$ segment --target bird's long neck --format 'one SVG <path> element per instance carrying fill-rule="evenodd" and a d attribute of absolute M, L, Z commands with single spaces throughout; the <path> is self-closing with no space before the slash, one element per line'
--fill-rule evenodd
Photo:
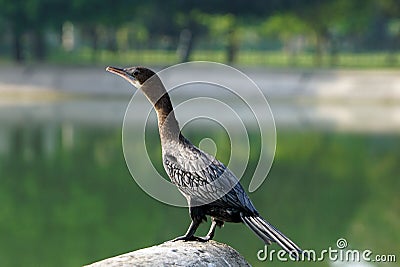
<path fill-rule="evenodd" d="M 152 104 L 156 111 L 158 119 L 158 126 L 160 134 L 161 144 L 172 144 L 179 141 L 179 137 L 180 133 L 179 125 L 175 117 L 172 104 L 169 96 L 166 90 L 161 81 L 157 78 L 148 83 L 147 82 L 143 85 L 141 89 Z"/>
<path fill-rule="evenodd" d="M 155 104 L 154 106 L 157 113 L 158 121 L 158 126 L 160 134 L 160 138 L 162 143 L 174 143 L 179 142 L 179 138 L 180 132 L 179 125 L 175 117 L 171 101 L 167 93 L 165 93 Z"/>

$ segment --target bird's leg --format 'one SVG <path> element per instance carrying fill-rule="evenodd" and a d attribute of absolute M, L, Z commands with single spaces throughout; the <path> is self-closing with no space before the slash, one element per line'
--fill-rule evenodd
<path fill-rule="evenodd" d="M 189 210 L 190 216 L 192 221 L 187 231 L 184 236 L 176 237 L 173 241 L 183 240 L 184 241 L 199 241 L 203 242 L 206 240 L 202 240 L 202 238 L 194 236 L 195 233 L 200 224 L 203 220 L 206 221 L 206 218 L 202 208 L 198 206 L 190 206 Z"/>
<path fill-rule="evenodd" d="M 213 239 L 215 232 L 216 226 L 220 227 L 222 226 L 224 222 L 216 219 L 212 217 L 212 223 L 210 227 L 209 231 L 205 237 L 201 237 L 202 241 L 205 242 Z"/>
<path fill-rule="evenodd" d="M 196 220 L 192 220 L 192 221 L 186 233 L 182 236 L 180 236 L 172 240 L 174 242 L 179 240 L 188 241 L 197 241 L 198 237 L 194 236 L 194 234 L 199 226 L 201 221 L 200 222 Z"/>
<path fill-rule="evenodd" d="M 193 241 L 206 242 L 213 239 L 215 232 L 216 226 L 220 227 L 222 226 L 224 222 L 216 219 L 212 218 L 212 223 L 210 227 L 209 231 L 206 236 L 202 237 L 193 236 L 198 227 L 200 223 L 196 223 L 196 221 L 192 221 L 189 227 L 189 228 L 184 236 L 176 237 L 178 238 L 173 239 L 173 241 L 183 240 L 184 241 Z"/>

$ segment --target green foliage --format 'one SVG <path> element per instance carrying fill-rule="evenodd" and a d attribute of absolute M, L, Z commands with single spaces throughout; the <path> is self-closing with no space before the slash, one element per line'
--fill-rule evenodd
<path fill-rule="evenodd" d="M 210 34 L 214 37 L 216 37 L 227 34 L 235 24 L 235 17 L 231 14 L 216 15 L 210 14 L 199 14 L 199 18 L 198 19 L 200 23 L 206 25 L 209 30 Z"/>
<path fill-rule="evenodd" d="M 275 14 L 270 17 L 260 25 L 260 33 L 266 36 L 272 37 L 276 37 L 285 42 L 286 41 L 295 36 L 304 35 L 311 35 L 311 30 L 307 24 L 297 16 L 295 14 L 287 13 L 284 14 Z"/>
<path fill-rule="evenodd" d="M 75 0 L 71 1 L 57 0 L 0 0 L 0 29 L 9 28 L 8 32 L 15 39 L 14 43 L 10 42 L 8 46 L 13 47 L 22 54 L 35 50 L 39 56 L 48 52 L 45 48 L 41 49 L 46 43 L 46 34 L 51 30 L 53 34 L 60 35 L 61 25 L 67 21 L 72 23 L 80 34 L 81 45 L 78 49 L 88 45 L 94 50 L 105 48 L 111 51 L 124 51 L 130 49 L 141 49 L 154 47 L 168 49 L 176 49 L 181 31 L 188 28 L 197 43 L 207 44 L 215 49 L 226 49 L 228 53 L 235 54 L 243 44 L 262 42 L 271 42 L 277 38 L 286 45 L 293 38 L 300 35 L 307 38 L 308 43 L 313 45 L 305 49 L 321 54 L 326 47 L 337 52 L 336 44 L 359 45 L 367 38 L 379 32 L 379 28 L 374 29 L 374 24 L 385 23 L 390 39 L 377 41 L 391 43 L 390 38 L 397 38 L 398 34 L 396 20 L 399 16 L 400 6 L 396 0 L 360 0 L 348 1 L 344 0 L 260 1 L 237 1 L 228 4 L 224 1 L 202 1 L 198 2 L 177 0 L 169 1 L 158 0 L 133 2 L 124 0 L 116 0 L 112 2 L 89 0 Z M 34 35 L 34 44 L 25 38 L 27 33 Z M 93 54 L 90 58 L 96 59 L 97 55 Z"/>

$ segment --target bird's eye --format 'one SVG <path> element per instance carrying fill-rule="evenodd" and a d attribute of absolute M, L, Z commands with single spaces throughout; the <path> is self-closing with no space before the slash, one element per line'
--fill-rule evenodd
<path fill-rule="evenodd" d="M 136 70 L 133 72 L 133 76 L 136 76 L 140 73 L 138 72 L 140 71 Z"/>

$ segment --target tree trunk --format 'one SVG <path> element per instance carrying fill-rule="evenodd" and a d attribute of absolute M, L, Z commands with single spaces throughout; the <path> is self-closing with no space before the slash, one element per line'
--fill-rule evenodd
<path fill-rule="evenodd" d="M 181 33 L 180 35 L 179 42 L 177 50 L 177 53 L 181 63 L 190 61 L 190 56 L 192 52 L 193 48 L 193 36 L 192 31 L 188 30 L 189 29 L 184 29 Z"/>
<path fill-rule="evenodd" d="M 390 43 L 390 48 L 386 58 L 386 62 L 388 66 L 394 66 L 396 65 L 398 60 L 397 57 L 397 48 L 399 43 L 400 45 L 400 35 L 399 35 L 391 38 Z"/>
<path fill-rule="evenodd" d="M 322 66 L 323 48 L 323 38 L 321 34 L 319 33 L 317 33 L 316 38 L 315 56 L 314 59 L 314 65 L 318 67 Z"/>
<path fill-rule="evenodd" d="M 13 58 L 16 62 L 21 63 L 24 61 L 23 49 L 22 36 L 22 31 L 21 31 L 15 27 L 13 30 L 12 38 L 13 44 Z"/>
<path fill-rule="evenodd" d="M 330 57 L 330 66 L 334 67 L 339 65 L 339 52 L 338 43 L 337 39 L 333 37 L 332 39 L 331 37 L 331 42 Z"/>
<path fill-rule="evenodd" d="M 46 46 L 44 38 L 44 34 L 42 30 L 40 29 L 35 29 L 33 33 L 33 50 L 34 58 L 39 61 L 43 61 L 45 59 L 46 55 Z"/>
<path fill-rule="evenodd" d="M 233 25 L 228 34 L 228 38 L 227 55 L 227 63 L 229 64 L 233 64 L 236 60 L 237 55 L 239 50 L 239 42 L 236 29 L 235 30 L 235 25 Z"/>
<path fill-rule="evenodd" d="M 90 40 L 92 51 L 91 56 L 91 60 L 92 62 L 96 62 L 97 61 L 98 51 L 98 33 L 96 27 L 97 26 L 88 26 L 87 31 L 88 36 Z"/>

